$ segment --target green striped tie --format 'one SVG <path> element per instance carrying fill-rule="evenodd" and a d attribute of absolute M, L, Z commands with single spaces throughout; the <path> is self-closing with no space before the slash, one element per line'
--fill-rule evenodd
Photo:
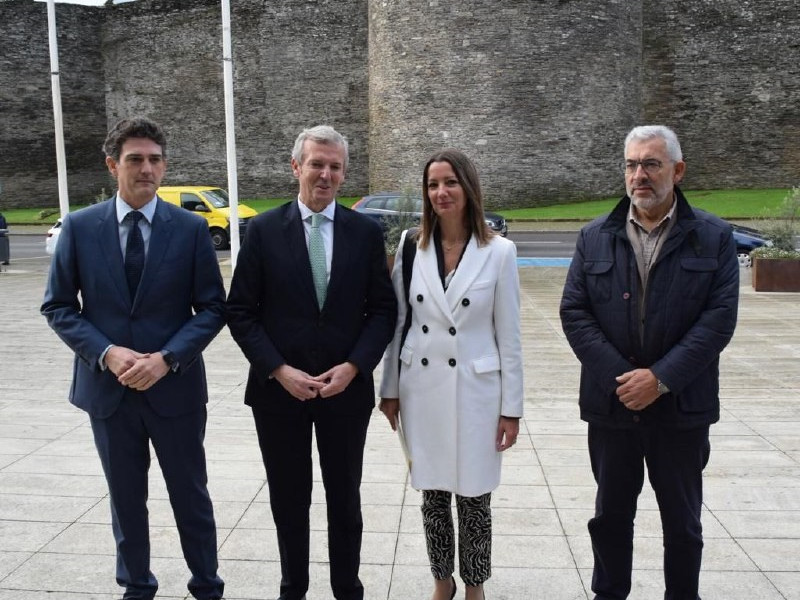
<path fill-rule="evenodd" d="M 313 280 L 319 307 L 321 309 L 324 305 L 327 289 L 327 265 L 326 260 L 325 247 L 320 227 L 326 216 L 320 213 L 314 213 L 311 217 L 311 226 L 309 236 L 309 254 Z"/>

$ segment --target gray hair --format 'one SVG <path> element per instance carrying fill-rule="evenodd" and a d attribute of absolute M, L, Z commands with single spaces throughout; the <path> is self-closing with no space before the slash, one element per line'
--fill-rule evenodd
<path fill-rule="evenodd" d="M 624 148 L 626 152 L 630 142 L 634 140 L 640 141 L 658 138 L 663 139 L 665 143 L 668 156 L 672 161 L 677 162 L 682 160 L 682 151 L 677 136 L 673 130 L 668 127 L 661 125 L 648 125 L 634 127 L 628 134 L 625 139 Z"/>
<path fill-rule="evenodd" d="M 344 148 L 344 168 L 347 168 L 349 161 L 349 148 L 347 139 L 332 127 L 327 125 L 319 125 L 314 127 L 303 130 L 298 136 L 294 144 L 292 152 L 292 157 L 298 164 L 302 164 L 304 141 L 309 140 L 323 144 L 330 144 L 340 146 Z"/>

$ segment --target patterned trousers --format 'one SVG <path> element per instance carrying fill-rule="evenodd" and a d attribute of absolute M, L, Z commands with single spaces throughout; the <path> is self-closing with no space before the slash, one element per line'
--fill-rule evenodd
<path fill-rule="evenodd" d="M 459 526 L 459 570 L 461 578 L 467 586 L 479 586 L 491 576 L 491 522 L 490 493 L 475 497 L 467 497 L 456 495 L 456 503 Z M 441 580 L 450 578 L 454 571 L 454 557 L 455 551 L 454 528 L 451 510 L 452 493 L 438 490 L 423 490 L 422 514 L 429 560 L 434 578 Z"/>

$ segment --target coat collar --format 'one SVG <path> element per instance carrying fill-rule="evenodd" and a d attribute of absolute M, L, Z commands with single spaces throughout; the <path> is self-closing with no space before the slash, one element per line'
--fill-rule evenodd
<path fill-rule="evenodd" d="M 446 291 L 443 288 L 439 274 L 439 270 L 435 247 L 432 241 L 426 249 L 418 249 L 417 255 L 420 272 L 430 295 L 438 308 L 449 320 L 453 321 L 453 315 L 459 306 L 477 277 L 480 275 L 491 253 L 489 245 L 479 247 L 476 239 L 473 235 L 469 241 L 460 262 Z"/>

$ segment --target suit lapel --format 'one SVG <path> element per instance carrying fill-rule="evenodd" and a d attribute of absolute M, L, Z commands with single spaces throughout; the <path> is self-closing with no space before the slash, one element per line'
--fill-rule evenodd
<path fill-rule="evenodd" d="M 101 253 L 107 264 L 107 270 L 121 297 L 127 299 L 132 304 L 125 275 L 125 271 L 119 236 L 119 225 L 116 218 L 116 212 L 115 197 L 108 201 L 108 209 L 100 221 L 99 228 L 99 242 Z"/>
<path fill-rule="evenodd" d="M 290 259 L 294 264 L 295 271 L 298 275 L 302 289 L 298 295 L 313 301 L 314 306 L 317 307 L 315 287 L 314 287 L 304 227 L 296 200 L 289 203 L 283 219 L 283 229 L 288 248 Z"/>
<path fill-rule="evenodd" d="M 349 261 L 351 250 L 350 240 L 356 237 L 348 234 L 351 224 L 350 215 L 337 204 L 335 208 L 335 216 L 333 222 L 333 245 L 330 276 L 326 302 L 328 297 L 336 294 L 347 279 L 345 275 Z"/>
<path fill-rule="evenodd" d="M 153 283 L 154 276 L 157 272 L 166 252 L 172 233 L 171 216 L 164 206 L 163 201 L 159 197 L 151 226 L 151 231 L 145 263 L 140 282 L 138 286 L 136 296 L 133 300 L 134 309 L 140 300 L 146 293 Z"/>

